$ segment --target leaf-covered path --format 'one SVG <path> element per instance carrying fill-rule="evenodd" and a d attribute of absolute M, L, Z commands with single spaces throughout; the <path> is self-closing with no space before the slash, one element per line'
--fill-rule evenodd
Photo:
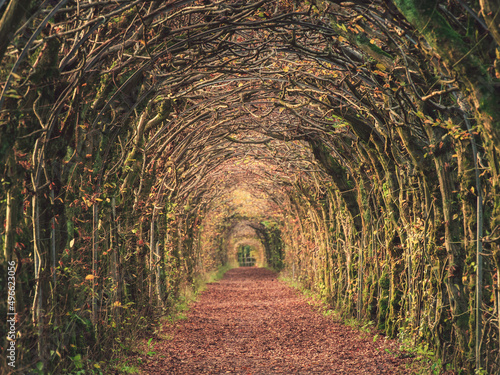
<path fill-rule="evenodd" d="M 371 337 L 363 338 L 360 333 L 321 315 L 297 292 L 276 279 L 276 274 L 266 269 L 252 268 L 231 269 L 220 282 L 209 284 L 207 289 L 192 306 L 187 318 L 165 329 L 161 336 L 169 339 L 159 339 L 154 347 L 156 355 L 142 366 L 145 374 L 361 374 L 405 374 L 407 361 L 388 353 L 391 344 L 382 339 L 374 341 Z"/>

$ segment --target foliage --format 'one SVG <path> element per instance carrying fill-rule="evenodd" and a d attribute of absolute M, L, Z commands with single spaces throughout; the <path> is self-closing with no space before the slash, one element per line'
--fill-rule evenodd
<path fill-rule="evenodd" d="M 0 98 L 0 213 L 3 225 L 0 291 L 5 296 L 5 262 L 16 261 L 16 310 L 23 318 L 18 325 L 17 372 L 42 371 L 47 373 L 100 372 L 96 366 L 129 353 L 136 335 L 152 330 L 148 324 L 176 310 L 180 301 L 201 286 L 203 276 L 225 265 L 236 265 L 239 246 L 253 247 L 257 265 L 281 270 L 296 282 L 318 294 L 345 318 L 373 322 L 390 337 L 405 332 L 441 360 L 440 366 L 498 372 L 499 357 L 500 201 L 499 29 L 493 18 L 493 0 L 475 2 L 453 1 L 260 2 L 247 0 L 205 4 L 180 1 L 168 2 L 48 2 L 34 1 L 15 18 L 10 17 L 8 33 L 0 23 L 0 79 L 3 83 Z M 1 298 L 0 313 L 5 315 L 7 298 Z"/>

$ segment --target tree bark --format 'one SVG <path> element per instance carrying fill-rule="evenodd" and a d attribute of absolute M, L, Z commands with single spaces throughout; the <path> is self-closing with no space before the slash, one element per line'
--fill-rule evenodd
<path fill-rule="evenodd" d="M 5 230 L 4 253 L 4 261 L 8 262 L 13 259 L 14 243 L 14 232 L 16 212 L 15 199 L 13 196 L 13 188 L 12 186 L 7 189 L 6 202 Z"/>
<path fill-rule="evenodd" d="M 0 61 L 2 60 L 6 51 L 8 46 L 12 40 L 17 27 L 22 21 L 27 11 L 31 2 L 30 0 L 11 0 L 8 5 L 7 8 L 0 21 Z"/>
<path fill-rule="evenodd" d="M 500 46 L 500 0 L 479 0 L 481 8 L 481 12 L 486 22 L 486 25 L 489 31 L 495 40 L 498 46 Z"/>
<path fill-rule="evenodd" d="M 395 4 L 404 16 L 422 35 L 438 55 L 443 59 L 446 64 L 458 74 L 460 81 L 464 83 L 470 94 L 471 101 L 479 124 L 493 140 L 492 145 L 496 150 L 500 152 L 500 88 L 493 80 L 486 68 L 475 54 L 477 46 L 468 44 L 449 24 L 436 8 L 438 4 L 433 0 L 394 0 Z M 492 14 L 498 14 L 498 8 Z"/>
<path fill-rule="evenodd" d="M 355 187 L 350 185 L 346 177 L 346 173 L 344 169 L 330 154 L 328 148 L 319 141 L 310 138 L 308 141 L 312 148 L 313 153 L 315 157 L 323 166 L 326 169 L 327 173 L 333 177 L 333 181 L 339 190 L 348 210 L 352 217 L 357 234 L 362 231 L 362 222 L 360 213 L 360 209 L 357 202 L 357 195 L 355 191 Z"/>

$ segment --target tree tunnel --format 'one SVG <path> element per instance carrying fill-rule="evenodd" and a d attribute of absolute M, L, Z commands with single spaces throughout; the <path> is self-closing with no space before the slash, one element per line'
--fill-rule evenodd
<path fill-rule="evenodd" d="M 195 285 L 198 278 L 224 264 L 237 262 L 239 248 L 252 247 L 258 265 L 277 269 L 318 294 L 344 316 L 373 321 L 385 335 L 406 337 L 432 349 L 442 365 L 470 371 L 481 368 L 492 374 L 499 370 L 500 306 L 500 163 L 500 27 L 497 0 L 404 1 L 400 0 L 311 1 L 191 0 L 153 1 L 10 1 L 4 3 L 0 25 L 0 131 L 2 248 L 2 316 L 12 309 L 17 312 L 17 369 L 41 368 L 56 373 L 75 365 L 76 359 L 99 360 L 122 342 L 137 323 L 172 309 L 183 291 Z M 12 263 L 16 269 L 15 304 L 7 300 L 7 271 Z"/>
<path fill-rule="evenodd" d="M 250 226 L 250 222 L 243 220 L 241 221 L 234 221 L 229 235 L 228 233 L 227 249 L 228 263 L 235 266 L 244 264 L 245 266 L 250 265 L 257 265 L 262 267 L 267 265 L 266 256 L 262 242 L 258 238 L 254 229 Z M 253 261 L 249 260 L 253 257 Z"/>

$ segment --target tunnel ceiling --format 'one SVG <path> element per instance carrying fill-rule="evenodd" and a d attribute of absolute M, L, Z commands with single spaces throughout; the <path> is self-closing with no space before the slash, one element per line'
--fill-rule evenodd
<path fill-rule="evenodd" d="M 322 181 L 329 167 L 347 172 L 332 181 L 341 190 L 351 190 L 348 180 L 356 168 L 369 177 L 375 170 L 359 161 L 360 153 L 369 153 L 372 158 L 384 158 L 402 167 L 412 164 L 402 144 L 412 141 L 421 158 L 427 143 L 414 99 L 444 85 L 437 78 L 453 81 L 451 73 L 431 77 L 418 49 L 418 37 L 394 8 L 372 2 L 300 4 L 289 2 L 181 2 L 128 2 L 98 6 L 85 3 L 80 7 L 62 1 L 52 10 L 41 9 L 31 16 L 41 25 L 39 39 L 26 41 L 26 25 L 15 34 L 16 45 L 7 51 L 6 60 L 15 65 L 2 95 L 4 129 L 16 135 L 4 143 L 3 154 L 13 147 L 22 154 L 24 145 L 41 136 L 33 163 L 40 186 L 46 182 L 43 176 L 44 158 L 64 158 L 65 165 L 93 159 L 100 189 L 118 173 L 122 176 L 133 170 L 119 183 L 122 194 L 138 187 L 137 179 L 148 180 L 137 188 L 150 190 L 149 198 L 158 202 L 168 195 L 207 204 L 226 190 L 243 183 L 249 190 L 259 191 L 282 204 L 282 193 L 299 179 L 304 179 L 317 186 L 327 186 Z M 36 114 L 40 124 L 27 124 L 22 113 L 38 107 Z M 334 158 L 321 165 L 311 157 L 313 153 Z M 430 99 L 426 102 L 436 111 L 447 106 Z M 16 57 L 14 48 L 27 52 L 31 60 Z M 26 126 L 13 127 L 16 119 Z M 49 76 L 39 75 L 48 68 Z M 145 155 L 140 164 L 138 154 Z"/>
<path fill-rule="evenodd" d="M 360 202 L 354 187 L 364 180 L 366 191 L 375 179 L 383 183 L 395 169 L 423 177 L 423 183 L 436 190 L 426 172 L 432 162 L 426 156 L 445 146 L 444 131 L 431 131 L 429 125 L 443 129 L 455 129 L 454 120 L 461 122 L 454 135 L 467 137 L 463 116 L 474 115 L 491 152 L 497 152 L 498 85 L 492 80 L 498 71 L 480 69 L 481 61 L 492 62 L 490 52 L 465 53 L 459 59 L 436 31 L 419 24 L 408 4 L 399 1 L 309 2 L 275 1 L 157 1 L 79 2 L 63 1 L 32 9 L 27 21 L 13 34 L 13 43 L 3 50 L 5 84 L 0 97 L 2 140 L 0 155 L 8 178 L 24 182 L 27 191 L 37 192 L 55 184 L 58 192 L 82 189 L 82 178 L 87 178 L 90 203 L 111 192 L 119 192 L 122 203 L 129 201 L 133 213 L 139 217 L 182 207 L 185 212 L 203 213 L 218 205 L 227 192 L 239 188 L 268 199 L 282 216 L 288 211 L 290 192 L 311 189 L 319 200 L 330 189 L 340 192 L 357 231 L 361 230 Z M 475 13 L 459 2 L 437 7 L 437 16 L 428 22 L 459 28 L 467 18 L 483 32 L 481 42 L 492 44 L 497 38 L 496 28 L 486 33 L 483 20 L 474 19 Z M 422 5 L 423 14 L 434 7 Z M 26 180 L 23 175 L 27 170 L 32 176 Z"/>

